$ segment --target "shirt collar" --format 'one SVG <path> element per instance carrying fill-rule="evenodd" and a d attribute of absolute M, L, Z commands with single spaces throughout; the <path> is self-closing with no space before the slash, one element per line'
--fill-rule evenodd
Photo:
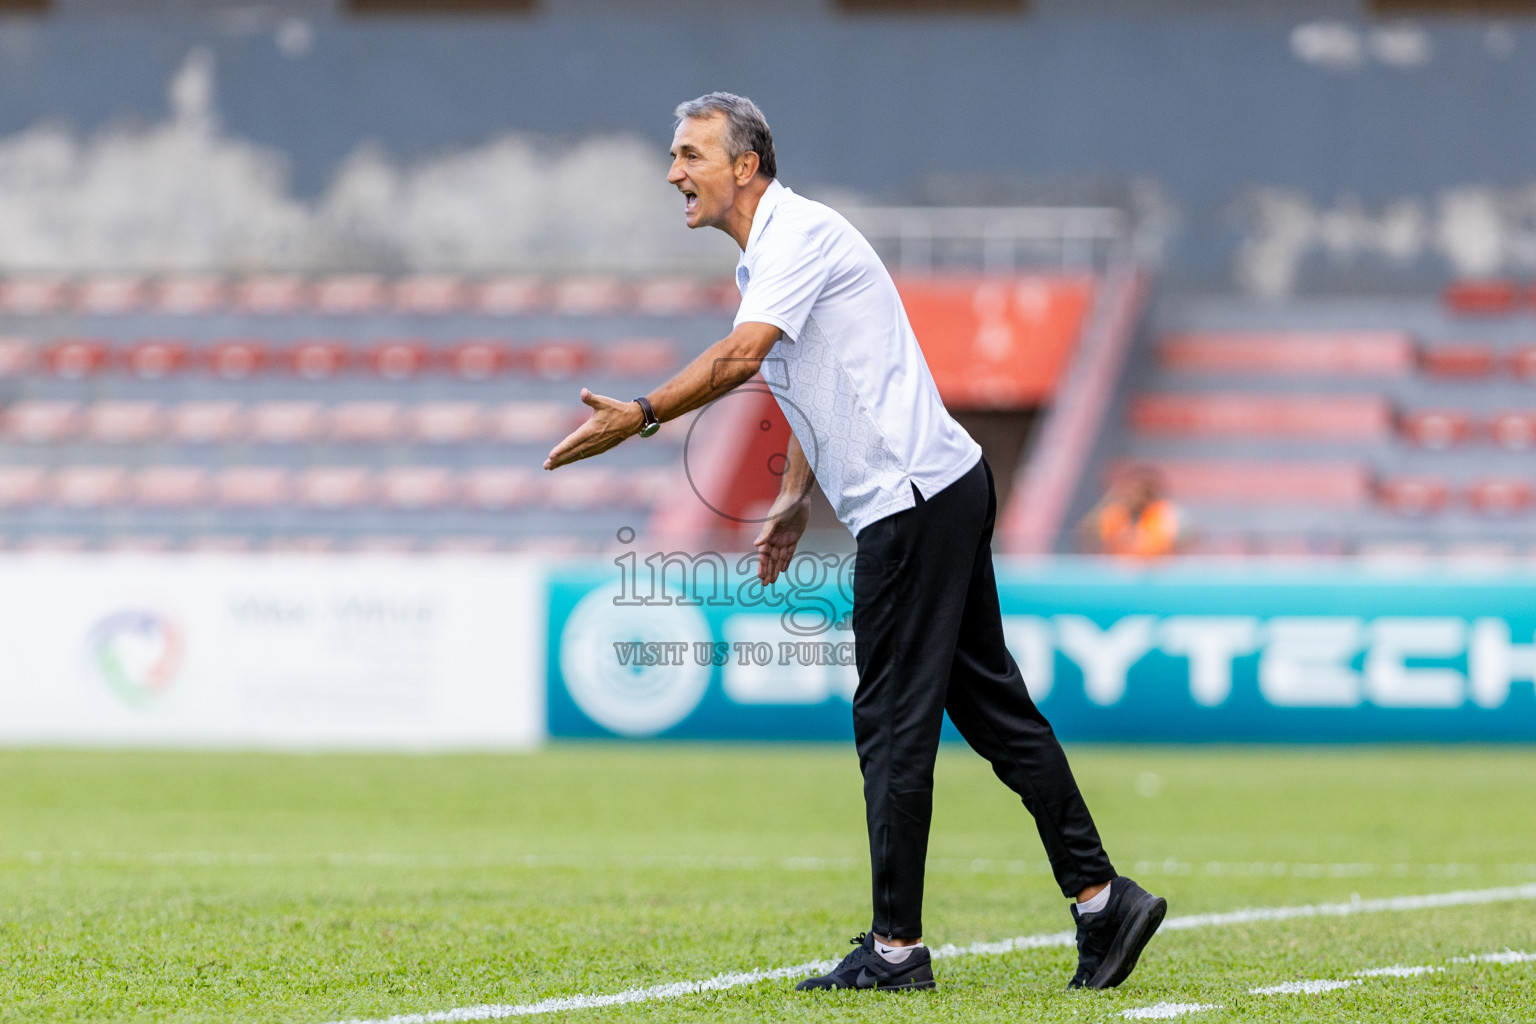
<path fill-rule="evenodd" d="M 743 251 L 744 256 L 750 251 L 777 206 L 784 196 L 792 194 L 778 179 L 772 179 L 761 197 L 755 212 L 746 247 Z"/>

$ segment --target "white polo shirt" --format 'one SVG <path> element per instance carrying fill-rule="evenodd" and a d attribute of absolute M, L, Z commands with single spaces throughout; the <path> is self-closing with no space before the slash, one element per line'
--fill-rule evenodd
<path fill-rule="evenodd" d="M 762 322 L 785 332 L 764 361 L 762 374 L 799 439 L 819 483 L 839 517 L 855 536 L 870 523 L 914 505 L 913 484 L 926 499 L 957 480 L 978 463 L 982 449 L 945 410 L 891 277 L 868 242 L 837 211 L 797 195 L 775 179 L 761 198 L 735 275 L 743 298 L 734 323 Z"/>

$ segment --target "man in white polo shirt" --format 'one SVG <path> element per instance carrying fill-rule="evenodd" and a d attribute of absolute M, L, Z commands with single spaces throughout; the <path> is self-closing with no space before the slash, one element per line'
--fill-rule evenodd
<path fill-rule="evenodd" d="M 859 682 L 853 702 L 856 743 L 864 780 L 874 908 L 872 927 L 832 972 L 800 983 L 799 988 L 933 988 L 930 954 L 922 944 L 921 910 L 935 757 L 944 713 L 1030 810 L 1078 927 L 1079 966 L 1070 987 L 1106 988 L 1123 982 L 1166 913 L 1166 902 L 1115 873 L 1055 735 L 1031 699 L 1004 641 L 990 547 L 997 505 L 991 474 L 976 442 L 949 416 L 940 399 L 891 277 L 865 239 L 836 211 L 795 194 L 778 181 L 771 131 L 755 103 L 728 93 L 712 93 L 678 106 L 669 180 L 682 193 L 688 227 L 717 227 L 743 248 L 736 274 L 743 298 L 732 332 L 651 394 L 628 402 L 580 392 L 593 414 L 549 454 L 546 470 L 592 456 L 718 398 L 754 375 L 770 352 L 784 367 L 786 379 L 768 381 L 777 398 L 808 423 L 810 437 L 791 437 L 781 492 L 756 542 L 759 577 L 770 584 L 787 568 L 807 524 L 812 474 L 856 540 L 853 621 Z"/>

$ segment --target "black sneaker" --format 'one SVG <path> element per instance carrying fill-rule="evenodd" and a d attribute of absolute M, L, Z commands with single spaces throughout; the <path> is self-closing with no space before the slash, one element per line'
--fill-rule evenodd
<path fill-rule="evenodd" d="M 1076 943 L 1079 951 L 1079 966 L 1068 987 L 1098 989 L 1111 988 L 1122 983 L 1135 967 L 1140 953 L 1153 936 L 1166 914 L 1167 904 L 1165 899 L 1150 894 L 1128 877 L 1116 877 L 1111 881 L 1109 902 L 1102 911 L 1081 914 L 1075 904 L 1070 908 L 1077 925 Z"/>
<path fill-rule="evenodd" d="M 850 941 L 858 947 L 848 955 L 827 975 L 805 979 L 796 986 L 797 991 L 832 989 L 886 989 L 907 990 L 934 989 L 936 985 L 931 968 L 931 958 L 927 947 L 916 947 L 902 963 L 891 963 L 875 950 L 873 935 L 861 934 Z"/>

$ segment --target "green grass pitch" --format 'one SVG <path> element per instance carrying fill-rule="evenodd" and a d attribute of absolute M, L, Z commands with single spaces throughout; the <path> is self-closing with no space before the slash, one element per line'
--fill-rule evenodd
<path fill-rule="evenodd" d="M 840 956 L 867 922 L 867 879 L 858 770 L 851 748 L 559 746 L 532 755 L 440 757 L 16 751 L 0 753 L 0 1021 L 279 1021 L 306 1024 L 588 995 Z M 1533 884 L 1536 880 L 1536 750 L 1507 748 L 1088 748 L 1069 751 L 1117 866 L 1170 899 L 1172 915 Z M 1048 947 L 937 962 L 938 992 L 794 994 L 790 980 L 533 1018 L 554 1021 L 1123 1021 L 1122 1011 L 1162 1003 L 1220 1004 L 1185 1021 L 1536 1021 L 1536 963 L 1453 963 L 1454 958 L 1509 949 L 1536 952 L 1536 900 L 1489 904 L 1185 930 L 1160 934 L 1127 984 L 1111 993 L 1066 993 L 1074 952 Z M 970 751 L 948 745 L 940 755 L 926 912 L 930 946 L 1061 931 L 1071 926 L 1027 814 Z M 1256 995 L 1250 989 L 1395 965 L 1442 966 L 1420 976 L 1371 978 L 1325 994 Z"/>

